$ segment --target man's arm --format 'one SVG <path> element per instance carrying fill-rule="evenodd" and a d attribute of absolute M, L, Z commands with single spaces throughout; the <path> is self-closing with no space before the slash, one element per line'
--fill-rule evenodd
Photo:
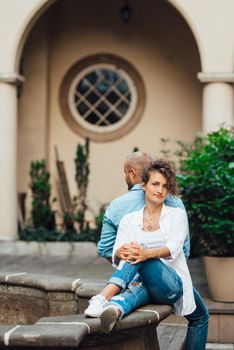
<path fill-rule="evenodd" d="M 100 256 L 104 257 L 109 261 L 111 262 L 112 256 L 113 247 L 115 242 L 117 231 L 117 226 L 114 224 L 110 207 L 108 207 L 104 215 L 102 225 L 102 229 L 101 233 L 100 240 L 98 243 L 98 252 Z"/>
<path fill-rule="evenodd" d="M 98 244 L 98 252 L 100 256 L 105 257 L 108 261 L 112 263 L 112 254 L 115 243 L 118 227 L 113 222 L 113 220 L 111 220 L 112 215 L 111 214 L 111 210 L 109 207 L 105 213 L 104 217 L 103 218 L 102 228 L 100 240 Z M 126 260 L 131 252 L 131 244 L 129 244 L 125 243 L 117 249 L 116 254 L 115 254 L 118 259 L 121 260 L 121 259 Z"/>

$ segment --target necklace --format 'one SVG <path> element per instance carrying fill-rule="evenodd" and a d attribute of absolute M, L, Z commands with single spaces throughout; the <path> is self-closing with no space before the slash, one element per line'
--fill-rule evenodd
<path fill-rule="evenodd" d="M 145 208 L 143 219 L 143 229 L 146 231 L 153 231 L 159 228 L 159 220 L 158 215 L 150 215 L 148 210 L 149 209 Z M 145 215 L 146 213 L 147 215 L 147 216 Z"/>

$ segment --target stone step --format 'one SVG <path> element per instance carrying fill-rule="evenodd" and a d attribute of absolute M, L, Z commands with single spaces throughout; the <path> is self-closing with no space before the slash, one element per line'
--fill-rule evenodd
<path fill-rule="evenodd" d="M 183 325 L 173 325 L 164 323 L 163 325 L 162 323 L 157 327 L 157 331 L 159 342 L 160 350 L 182 350 L 186 335 L 187 329 L 187 327 Z"/>

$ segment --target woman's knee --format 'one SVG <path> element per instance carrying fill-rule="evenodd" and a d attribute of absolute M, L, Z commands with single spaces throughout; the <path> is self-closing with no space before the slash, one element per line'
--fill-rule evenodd
<path fill-rule="evenodd" d="M 149 259 L 151 260 L 144 261 L 141 266 L 139 270 L 139 273 L 144 283 L 156 284 L 160 283 L 163 285 L 167 285 L 169 289 L 174 290 L 180 290 L 182 287 L 182 281 L 180 277 L 178 275 L 175 270 L 174 270 L 170 267 L 164 264 L 161 260 L 157 259 Z"/>
<path fill-rule="evenodd" d="M 163 263 L 161 260 L 157 259 L 150 259 L 143 262 L 140 268 L 139 273 L 142 274 L 146 272 L 157 271 L 157 269 L 162 269 L 164 264 Z"/>
<path fill-rule="evenodd" d="M 139 272 L 142 278 L 144 284 L 148 290 L 150 295 L 153 302 L 162 303 L 173 304 L 181 297 L 183 293 L 183 289 L 182 282 L 178 275 L 164 264 L 161 260 L 148 260 L 143 263 Z"/>

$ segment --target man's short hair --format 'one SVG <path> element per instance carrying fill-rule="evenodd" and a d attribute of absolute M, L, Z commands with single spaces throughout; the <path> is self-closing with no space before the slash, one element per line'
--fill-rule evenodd
<path fill-rule="evenodd" d="M 149 153 L 138 151 L 131 153 L 126 159 L 125 164 L 129 167 L 136 169 L 139 173 L 140 178 L 144 169 L 149 167 L 150 165 L 154 160 L 154 159 Z"/>

